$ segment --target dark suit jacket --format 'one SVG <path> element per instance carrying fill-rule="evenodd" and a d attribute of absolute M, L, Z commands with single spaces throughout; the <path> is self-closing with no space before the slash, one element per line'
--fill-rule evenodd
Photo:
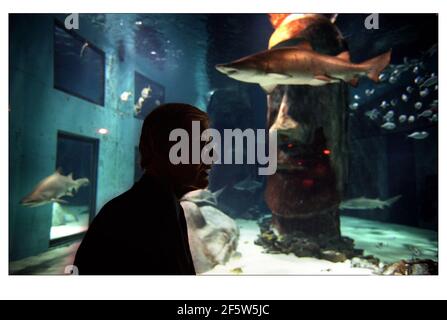
<path fill-rule="evenodd" d="M 194 275 L 195 271 L 188 242 L 187 227 L 183 210 L 171 189 L 159 179 L 150 176 L 144 175 L 131 189 L 108 202 L 100 211 L 91 224 L 77 252 L 74 264 L 82 275 Z"/>

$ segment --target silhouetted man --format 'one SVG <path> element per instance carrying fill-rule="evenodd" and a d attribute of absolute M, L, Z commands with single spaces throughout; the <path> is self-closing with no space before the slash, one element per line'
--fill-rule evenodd
<path fill-rule="evenodd" d="M 199 121 L 202 132 L 209 127 L 207 114 L 192 106 L 184 104 L 165 104 L 152 111 L 144 120 L 139 147 L 142 167 L 145 171 L 143 176 L 131 189 L 108 202 L 100 211 L 93 221 L 77 252 L 74 264 L 78 269 L 80 274 L 119 275 L 194 275 L 195 271 L 189 247 L 186 221 L 179 200 L 185 193 L 197 189 L 205 188 L 208 184 L 208 172 L 211 166 L 203 164 L 186 164 L 172 165 L 169 159 L 169 150 L 176 142 L 169 142 L 169 135 L 172 130 L 178 128 L 186 129 L 191 136 L 191 121 Z M 113 176 L 115 172 L 107 172 L 107 175 Z"/>

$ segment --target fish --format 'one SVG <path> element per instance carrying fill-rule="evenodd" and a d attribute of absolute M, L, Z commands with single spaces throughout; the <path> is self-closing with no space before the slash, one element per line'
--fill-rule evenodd
<path fill-rule="evenodd" d="M 407 116 L 405 115 L 400 115 L 398 119 L 400 123 L 404 123 L 407 119 Z"/>
<path fill-rule="evenodd" d="M 397 105 L 398 101 L 397 99 L 392 99 L 390 102 L 391 106 L 395 107 Z"/>
<path fill-rule="evenodd" d="M 428 95 L 429 93 L 429 89 L 427 88 L 424 89 L 419 92 L 419 93 L 421 97 L 424 97 Z"/>
<path fill-rule="evenodd" d="M 431 77 L 426 80 L 422 83 L 420 87 L 423 88 L 429 87 L 437 84 L 438 82 L 438 77 L 435 75 L 431 75 Z"/>
<path fill-rule="evenodd" d="M 413 123 L 415 121 L 415 117 L 412 115 L 408 117 L 408 121 L 409 123 Z"/>
<path fill-rule="evenodd" d="M 422 83 L 423 81 L 423 77 L 419 76 L 414 79 L 414 83 L 418 85 Z"/>
<path fill-rule="evenodd" d="M 393 84 L 397 83 L 398 79 L 397 77 L 393 76 L 392 75 L 389 79 L 389 83 L 392 84 Z"/>
<path fill-rule="evenodd" d="M 129 91 L 124 91 L 120 96 L 121 101 L 128 101 L 129 97 L 133 94 Z"/>
<path fill-rule="evenodd" d="M 374 94 L 375 93 L 375 89 L 366 89 L 365 91 L 365 95 L 368 96 L 370 96 Z"/>
<path fill-rule="evenodd" d="M 191 191 L 184 195 L 180 201 L 188 201 L 193 202 L 199 205 L 206 205 L 217 206 L 218 204 L 218 199 L 219 197 L 226 188 L 226 186 L 224 186 L 224 187 L 214 192 L 212 192 L 207 189 L 202 189 Z"/>
<path fill-rule="evenodd" d="M 424 131 L 419 132 L 417 131 L 408 135 L 407 137 L 410 138 L 418 140 L 421 140 L 427 138 L 429 136 L 428 132 Z"/>
<path fill-rule="evenodd" d="M 391 54 L 391 50 L 387 52 L 362 63 L 356 64 L 351 62 L 349 52 L 345 51 L 336 56 L 331 56 L 318 53 L 313 50 L 309 42 L 304 41 L 296 46 L 275 48 L 251 55 L 226 64 L 219 64 L 215 66 L 217 70 L 231 78 L 244 82 L 253 83 L 257 83 L 268 93 L 272 92 L 277 85 L 306 85 L 317 86 L 344 81 L 356 87 L 360 76 L 367 76 L 375 82 L 379 81 L 378 77 L 381 71 L 387 67 L 390 61 Z"/>
<path fill-rule="evenodd" d="M 406 94 L 402 94 L 401 99 L 405 102 L 407 102 L 409 99 L 407 95 Z"/>
<path fill-rule="evenodd" d="M 56 170 L 53 174 L 40 181 L 31 193 L 24 197 L 20 202 L 20 204 L 26 207 L 37 207 L 51 202 L 62 203 L 66 203 L 68 202 L 60 198 L 64 196 L 73 196 L 80 188 L 89 184 L 89 178 L 82 178 L 74 180 L 72 173 L 66 176 L 62 175 L 60 170 Z"/>
<path fill-rule="evenodd" d="M 426 110 L 424 111 L 418 115 L 418 118 L 422 117 L 426 117 L 427 118 L 431 116 L 432 116 L 433 112 L 434 111 L 428 110 Z"/>
<path fill-rule="evenodd" d="M 373 109 L 371 110 L 370 110 L 366 112 L 365 111 L 365 116 L 369 117 L 372 120 L 376 120 L 380 114 L 380 113 L 377 109 Z"/>
<path fill-rule="evenodd" d="M 351 110 L 355 110 L 358 109 L 359 104 L 356 102 L 355 102 L 351 104 L 350 103 L 349 107 Z"/>
<path fill-rule="evenodd" d="M 392 110 L 391 110 L 387 112 L 383 117 L 384 120 L 388 122 L 389 122 L 393 119 L 394 115 L 394 111 Z"/>
<path fill-rule="evenodd" d="M 384 100 L 384 101 L 381 102 L 380 107 L 384 109 L 388 107 L 389 106 L 388 102 Z"/>
<path fill-rule="evenodd" d="M 385 207 L 389 207 L 401 198 L 401 194 L 383 201 L 379 199 L 374 199 L 363 197 L 356 198 L 347 200 L 340 203 L 339 208 L 342 210 L 348 209 L 355 210 L 363 210 L 384 209 Z"/>
<path fill-rule="evenodd" d="M 80 56 L 82 59 L 84 52 L 89 45 L 86 41 L 81 48 L 80 52 Z"/>
<path fill-rule="evenodd" d="M 360 100 L 361 98 L 359 95 L 355 94 L 354 97 L 355 100 Z"/>
<path fill-rule="evenodd" d="M 414 104 L 415 109 L 419 110 L 420 109 L 421 109 L 423 105 L 422 106 L 422 102 L 419 102 L 419 101 Z"/>
<path fill-rule="evenodd" d="M 147 87 L 143 88 L 141 92 L 141 96 L 143 99 L 147 99 L 150 95 L 152 91 L 151 87 L 148 85 Z"/>
<path fill-rule="evenodd" d="M 410 86 L 407 86 L 406 89 L 407 93 L 411 94 L 414 90 L 414 88 Z"/>
<path fill-rule="evenodd" d="M 435 108 L 433 107 L 438 107 L 438 100 L 434 100 L 430 103 L 430 107 Z"/>
<path fill-rule="evenodd" d="M 392 130 L 396 128 L 396 125 L 392 122 L 388 122 L 384 123 L 381 127 L 387 130 Z"/>
<path fill-rule="evenodd" d="M 429 119 L 431 122 L 437 122 L 438 120 L 438 116 L 439 115 L 435 114 Z"/>
<path fill-rule="evenodd" d="M 254 180 L 249 177 L 247 177 L 247 178 L 233 185 L 233 188 L 239 191 L 248 191 L 252 193 L 261 188 L 263 185 L 261 182 Z"/>

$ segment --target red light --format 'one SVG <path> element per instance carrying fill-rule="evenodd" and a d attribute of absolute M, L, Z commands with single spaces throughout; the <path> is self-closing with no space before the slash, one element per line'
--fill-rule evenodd
<path fill-rule="evenodd" d="M 287 145 L 288 148 L 292 148 L 293 147 L 293 143 L 292 145 L 291 143 Z"/>
<path fill-rule="evenodd" d="M 302 186 L 306 188 L 309 188 L 313 186 L 314 184 L 314 180 L 312 179 L 305 179 L 303 180 L 302 181 Z"/>
<path fill-rule="evenodd" d="M 324 149 L 326 150 L 323 150 L 323 154 L 328 155 L 332 154 L 330 153 L 332 152 L 328 149 Z"/>

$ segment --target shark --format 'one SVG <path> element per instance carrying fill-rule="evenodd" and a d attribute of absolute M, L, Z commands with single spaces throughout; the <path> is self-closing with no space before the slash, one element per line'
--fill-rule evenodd
<path fill-rule="evenodd" d="M 56 170 L 53 174 L 45 178 L 38 183 L 31 193 L 24 197 L 20 202 L 20 204 L 26 207 L 36 207 L 53 202 L 58 203 L 66 203 L 68 202 L 60 198 L 64 196 L 73 196 L 80 188 L 89 184 L 89 178 L 82 178 L 74 180 L 72 172 L 66 176 L 61 174 L 60 170 Z"/>
<path fill-rule="evenodd" d="M 181 200 L 179 201 L 190 201 L 195 203 L 200 206 L 209 205 L 214 206 L 218 206 L 218 199 L 219 197 L 223 192 L 226 188 L 226 186 L 224 186 L 224 187 L 216 191 L 212 192 L 210 190 L 206 189 L 200 189 L 192 191 L 183 196 Z"/>
<path fill-rule="evenodd" d="M 400 199 L 401 195 L 396 196 L 386 200 L 374 199 L 363 197 L 356 198 L 347 200 L 340 203 L 339 208 L 342 210 L 346 209 L 357 210 L 364 210 L 383 209 L 390 206 Z"/>
<path fill-rule="evenodd" d="M 357 86 L 360 77 L 366 76 L 375 82 L 379 82 L 379 74 L 389 65 L 391 57 L 391 50 L 361 63 L 355 63 L 351 62 L 349 51 L 345 51 L 336 56 L 327 55 L 319 53 L 313 50 L 309 42 L 304 41 L 296 45 L 287 47 L 275 48 L 250 55 L 226 64 L 220 64 L 216 65 L 216 69 L 229 77 L 239 81 L 258 84 L 268 93 L 272 92 L 277 85 L 302 85 L 319 86 L 342 81 L 349 83 L 353 86 Z"/>
<path fill-rule="evenodd" d="M 247 177 L 247 178 L 241 181 L 240 181 L 234 185 L 233 184 L 233 188 L 239 191 L 249 191 L 250 193 L 254 193 L 257 189 L 261 188 L 263 185 L 262 183 L 256 180 L 254 180 L 249 177 Z"/>

